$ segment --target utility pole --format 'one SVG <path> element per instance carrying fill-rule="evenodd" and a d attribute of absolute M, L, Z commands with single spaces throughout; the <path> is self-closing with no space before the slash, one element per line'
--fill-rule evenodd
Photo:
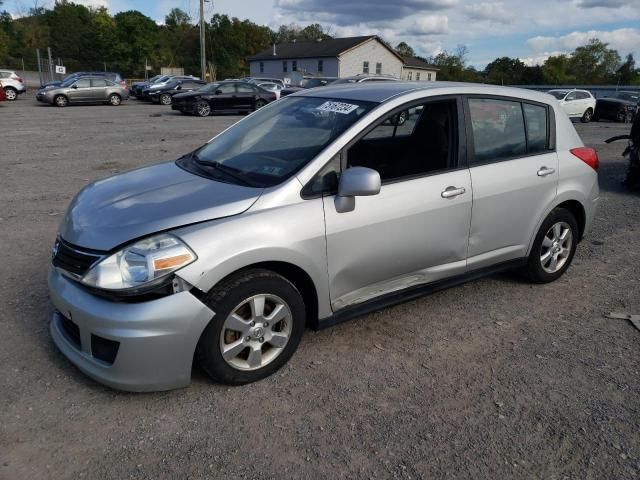
<path fill-rule="evenodd" d="M 205 29 L 204 10 L 204 6 L 205 0 L 200 0 L 200 45 L 201 67 L 201 79 L 206 81 L 206 66 L 205 43 Z"/>

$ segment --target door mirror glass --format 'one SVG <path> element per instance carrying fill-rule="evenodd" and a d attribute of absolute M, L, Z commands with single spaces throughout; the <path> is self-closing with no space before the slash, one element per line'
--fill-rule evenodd
<path fill-rule="evenodd" d="M 217 95 L 219 95 L 223 93 L 222 90 L 218 89 L 215 91 L 216 96 Z"/>
<path fill-rule="evenodd" d="M 77 84 L 73 84 L 71 87 L 72 89 L 76 89 L 78 88 Z"/>

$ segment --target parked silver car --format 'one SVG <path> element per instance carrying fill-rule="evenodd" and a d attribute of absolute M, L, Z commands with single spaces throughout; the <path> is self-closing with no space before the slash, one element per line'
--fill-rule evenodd
<path fill-rule="evenodd" d="M 48 86 L 41 89 L 36 93 L 36 99 L 41 102 L 48 103 L 60 107 L 65 107 L 70 104 L 77 104 L 102 103 L 116 106 L 120 105 L 122 101 L 129 99 L 129 93 L 128 88 L 118 83 L 108 80 L 103 76 L 101 77 L 88 77 L 72 78 L 58 86 Z"/>
<path fill-rule="evenodd" d="M 521 268 L 533 282 L 551 282 L 567 271 L 577 246 L 592 224 L 599 196 L 596 152 L 584 146 L 570 121 L 553 97 L 534 91 L 491 86 L 438 83 L 379 82 L 333 86 L 296 93 L 255 112 L 196 150 L 173 162 L 154 165 L 101 180 L 85 187 L 73 200 L 61 224 L 54 248 L 48 287 L 56 309 L 49 327 L 54 341 L 63 354 L 89 376 L 115 388 L 138 391 L 169 389 L 189 384 L 194 357 L 216 381 L 239 385 L 263 378 L 284 366 L 297 348 L 306 326 L 323 328 L 382 307 L 501 270 Z M 410 112 L 403 125 L 398 125 L 398 112 Z"/>

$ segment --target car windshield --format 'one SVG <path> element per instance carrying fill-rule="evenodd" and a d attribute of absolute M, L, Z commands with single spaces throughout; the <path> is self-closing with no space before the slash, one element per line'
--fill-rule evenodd
<path fill-rule="evenodd" d="M 161 83 L 166 81 L 170 79 L 171 77 L 166 75 L 157 79 L 154 83 Z"/>
<path fill-rule="evenodd" d="M 227 130 L 197 151 L 179 160 L 177 164 L 194 173 L 231 183 L 262 188 L 277 185 L 294 174 L 307 164 L 340 135 L 377 104 L 369 102 L 307 97 L 290 97 L 259 110 Z"/>
<path fill-rule="evenodd" d="M 324 79 L 313 78 L 307 80 L 302 83 L 302 87 L 307 88 L 313 88 L 321 86 L 326 85 L 331 82 Z"/>
<path fill-rule="evenodd" d="M 556 99 L 561 100 L 567 95 L 567 91 L 549 91 L 548 93 L 554 96 Z"/>
<path fill-rule="evenodd" d="M 638 94 L 634 94 L 629 92 L 619 92 L 614 95 L 614 98 L 616 98 L 629 101 L 636 102 L 640 99 L 640 97 Z"/>

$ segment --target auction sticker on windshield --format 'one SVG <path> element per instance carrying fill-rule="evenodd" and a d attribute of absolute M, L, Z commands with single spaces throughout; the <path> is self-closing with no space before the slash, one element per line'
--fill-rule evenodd
<path fill-rule="evenodd" d="M 351 104 L 339 102 L 328 101 L 317 107 L 317 110 L 325 112 L 331 112 L 344 114 L 348 114 L 352 112 L 358 108 L 358 105 Z"/>

